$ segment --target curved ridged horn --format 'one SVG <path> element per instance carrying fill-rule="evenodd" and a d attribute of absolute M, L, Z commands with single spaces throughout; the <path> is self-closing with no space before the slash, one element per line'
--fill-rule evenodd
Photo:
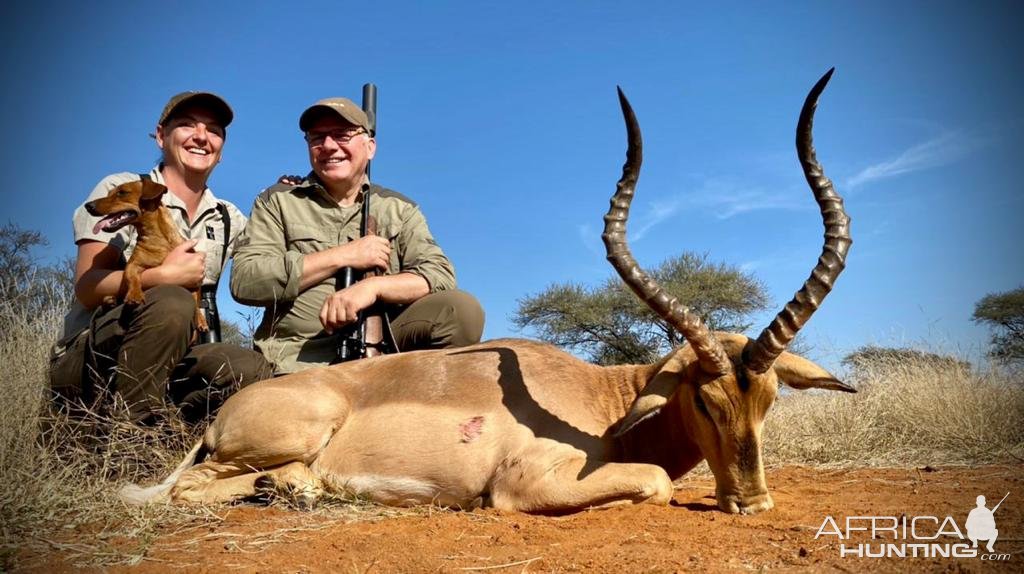
<path fill-rule="evenodd" d="M 731 371 L 732 366 L 721 344 L 696 315 L 692 313 L 675 298 L 669 294 L 641 269 L 633 257 L 626 242 L 626 225 L 630 204 L 633 198 L 642 160 L 642 138 L 636 117 L 631 106 L 619 87 L 618 94 L 627 130 L 628 139 L 627 158 L 608 213 L 604 216 L 605 226 L 602 236 L 607 252 L 607 258 L 623 280 L 644 303 L 682 334 L 693 348 L 699 360 L 702 370 L 711 375 L 723 375 Z"/>
<path fill-rule="evenodd" d="M 816 157 L 812 138 L 813 118 L 818 99 L 834 71 L 832 67 L 814 86 L 809 93 L 802 108 L 797 128 L 796 141 L 798 154 L 807 181 L 819 206 L 825 227 L 823 250 L 810 276 L 794 297 L 773 320 L 771 324 L 763 331 L 744 358 L 745 365 L 755 373 L 765 373 L 785 349 L 832 289 L 836 279 L 844 269 L 847 252 L 852 242 L 849 230 L 850 220 L 843 207 L 843 200 L 836 192 L 831 181 L 824 175 L 823 170 Z"/>

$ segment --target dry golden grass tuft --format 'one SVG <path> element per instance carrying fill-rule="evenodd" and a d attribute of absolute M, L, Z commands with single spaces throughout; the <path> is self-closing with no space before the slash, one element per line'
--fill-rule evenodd
<path fill-rule="evenodd" d="M 987 370 L 976 370 L 967 362 L 923 352 L 903 351 L 878 354 L 870 359 L 851 363 L 850 380 L 860 391 L 856 394 L 813 392 L 809 393 L 787 392 L 780 397 L 768 416 L 764 428 L 765 460 L 770 464 L 790 464 L 901 466 L 981 464 L 1024 460 L 1024 382 L 1019 371 L 1006 371 L 991 365 Z"/>

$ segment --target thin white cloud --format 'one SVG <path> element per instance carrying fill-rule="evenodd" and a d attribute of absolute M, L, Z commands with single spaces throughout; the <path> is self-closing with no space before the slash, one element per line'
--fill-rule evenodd
<path fill-rule="evenodd" d="M 591 224 L 578 224 L 577 229 L 578 235 L 585 248 L 592 253 L 601 257 L 605 256 L 600 236 Z"/>
<path fill-rule="evenodd" d="M 756 259 L 744 262 L 739 265 L 739 270 L 744 273 L 749 273 L 753 272 L 762 267 L 765 266 L 767 259 Z"/>
<path fill-rule="evenodd" d="M 698 197 L 703 206 L 710 208 L 718 219 L 728 219 L 734 216 L 755 211 L 768 210 L 793 210 L 813 206 L 813 202 L 808 204 L 806 194 L 791 193 L 770 193 L 758 188 L 750 188 L 742 189 L 738 188 L 731 190 L 717 190 L 712 194 L 703 194 Z"/>
<path fill-rule="evenodd" d="M 755 211 L 774 209 L 794 210 L 814 207 L 813 201 L 809 201 L 805 194 L 793 191 L 785 193 L 770 193 L 760 189 L 720 178 L 709 178 L 692 190 L 680 193 L 663 201 L 650 202 L 642 210 L 634 209 L 634 213 L 631 217 L 629 235 L 631 241 L 641 241 L 647 233 L 660 224 L 674 218 L 680 213 L 693 210 L 701 210 L 720 220 Z M 581 226 L 580 233 L 584 238 L 584 230 Z"/>
<path fill-rule="evenodd" d="M 648 231 L 681 211 L 683 202 L 678 197 L 666 202 L 655 202 L 650 205 L 650 209 L 642 215 L 638 224 L 638 229 L 633 235 L 632 239 L 638 241 L 642 239 Z"/>
<path fill-rule="evenodd" d="M 893 159 L 869 166 L 847 180 L 847 186 L 851 188 L 875 181 L 914 172 L 933 168 L 953 163 L 967 156 L 981 145 L 981 140 L 969 136 L 961 131 L 953 131 L 944 133 L 932 139 L 908 148 Z"/>

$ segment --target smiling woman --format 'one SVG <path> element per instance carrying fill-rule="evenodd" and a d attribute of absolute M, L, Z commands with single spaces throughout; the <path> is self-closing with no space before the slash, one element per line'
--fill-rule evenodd
<path fill-rule="evenodd" d="M 162 148 L 165 171 L 187 178 L 201 178 L 204 189 L 206 180 L 220 159 L 226 133 L 222 119 L 217 117 L 199 104 L 187 104 L 162 126 L 158 126 L 156 137 L 158 145 Z"/>
<path fill-rule="evenodd" d="M 185 92 L 172 96 L 160 114 L 153 137 L 161 151 L 161 162 L 147 174 L 119 173 L 104 178 L 74 215 L 75 242 L 78 248 L 75 272 L 75 303 L 65 319 L 65 332 L 52 352 L 50 377 L 57 403 L 63 407 L 90 406 L 110 393 L 120 394 L 134 421 L 150 421 L 169 399 L 187 420 L 201 420 L 235 389 L 270 375 L 272 367 L 258 353 L 222 343 L 194 345 L 198 321 L 191 289 L 214 293 L 225 261 L 233 251 L 233 243 L 246 225 L 246 219 L 233 204 L 215 198 L 206 183 L 220 159 L 233 111 L 221 97 L 205 92 Z M 180 234 L 183 241 L 171 241 L 154 261 L 137 276 L 126 274 L 126 260 L 163 226 L 162 233 Z M 141 181 L 167 193 L 126 195 L 126 184 Z M 119 213 L 102 214 L 88 208 L 104 197 L 117 204 Z M 143 296 L 124 299 L 129 283 L 142 286 Z M 138 217 L 143 212 L 158 213 L 154 218 Z M 136 217 L 121 217 L 132 212 Z"/>

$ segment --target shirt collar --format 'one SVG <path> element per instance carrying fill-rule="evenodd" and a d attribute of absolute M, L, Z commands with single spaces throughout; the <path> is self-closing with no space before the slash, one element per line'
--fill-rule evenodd
<path fill-rule="evenodd" d="M 314 171 L 310 171 L 302 182 L 297 187 L 309 187 L 316 190 L 325 198 L 335 203 L 335 201 Z M 361 189 L 363 193 L 356 201 L 354 205 L 362 204 L 362 198 L 369 192 L 371 185 L 368 178 L 364 173 Z"/>
<path fill-rule="evenodd" d="M 218 203 L 211 190 L 207 186 L 202 195 L 197 210 L 197 215 L 212 209 L 216 209 Z M 162 204 L 169 207 L 174 207 L 187 212 L 187 208 L 183 201 L 174 193 L 168 192 L 163 195 Z M 161 169 L 164 165 L 160 163 L 153 168 L 149 173 L 150 178 L 155 182 L 162 185 L 166 185 Z"/>

